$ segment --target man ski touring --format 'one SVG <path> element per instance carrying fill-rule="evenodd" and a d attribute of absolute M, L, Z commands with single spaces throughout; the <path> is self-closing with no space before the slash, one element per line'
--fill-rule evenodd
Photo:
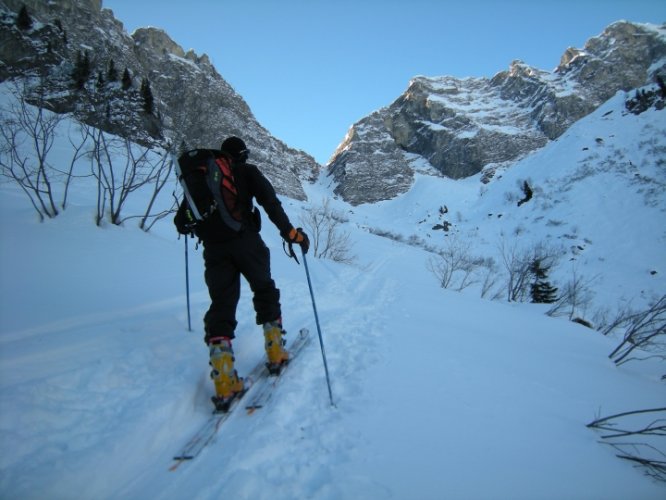
<path fill-rule="evenodd" d="M 241 274 L 247 281 L 252 291 L 257 324 L 262 325 L 269 371 L 276 373 L 289 358 L 283 338 L 280 292 L 271 276 L 269 251 L 260 235 L 261 224 L 258 210 L 253 207 L 253 198 L 261 205 L 286 242 L 299 244 L 305 254 L 309 248 L 309 239 L 302 229 L 293 227 L 271 184 L 255 165 L 247 163 L 249 152 L 243 140 L 233 136 L 224 140 L 220 150 L 196 150 L 183 154 L 181 158 L 189 154 L 195 160 L 205 153 L 221 167 L 216 174 L 222 176 L 215 201 L 203 220 L 194 225 L 188 201 L 184 199 L 173 221 L 180 234 L 194 233 L 201 241 L 204 247 L 205 281 L 212 301 L 204 319 L 205 341 L 209 347 L 210 360 L 216 395 L 213 400 L 218 408 L 225 408 L 233 398 L 244 390 L 244 382 L 235 371 L 232 344 L 237 324 L 236 310 L 240 297 L 241 285 L 240 280 Z"/>

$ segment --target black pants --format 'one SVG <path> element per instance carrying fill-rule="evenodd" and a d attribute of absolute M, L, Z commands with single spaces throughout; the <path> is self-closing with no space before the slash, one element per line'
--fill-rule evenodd
<path fill-rule="evenodd" d="M 259 234 L 253 231 L 244 231 L 232 240 L 224 242 L 204 242 L 205 279 L 211 300 L 211 305 L 204 318 L 205 330 L 205 341 L 213 337 L 224 336 L 233 338 L 236 325 L 236 311 L 240 296 L 241 285 L 240 280 L 241 274 L 247 280 L 253 293 L 253 303 L 256 314 L 256 323 L 261 324 L 281 318 L 280 293 L 271 277 L 269 251 Z"/>

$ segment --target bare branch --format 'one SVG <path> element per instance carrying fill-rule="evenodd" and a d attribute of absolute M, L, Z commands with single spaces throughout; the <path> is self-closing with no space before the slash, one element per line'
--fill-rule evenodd
<path fill-rule="evenodd" d="M 47 111 L 38 105 L 43 102 L 43 96 L 39 94 L 41 87 L 31 94 L 27 86 L 20 88 L 17 84 L 12 91 L 15 99 L 8 106 L 0 110 L 0 166 L 2 175 L 15 181 L 27 196 L 42 220 L 58 216 L 58 209 L 55 204 L 51 176 L 53 169 L 47 161 L 55 140 L 57 127 L 62 120 L 61 116 Z M 36 105 L 28 105 L 28 100 L 34 101 Z"/>
<path fill-rule="evenodd" d="M 624 337 L 618 346 L 609 354 L 609 358 L 619 365 L 636 358 L 629 358 L 630 354 L 637 349 L 661 353 L 666 352 L 666 295 L 663 295 L 644 311 L 634 312 L 627 310 L 622 315 L 617 317 L 606 329 L 606 334 L 616 328 L 625 328 Z"/>
<path fill-rule="evenodd" d="M 602 442 L 611 446 L 619 452 L 616 456 L 623 459 L 632 461 L 644 467 L 647 474 L 661 481 L 666 481 L 666 454 L 655 446 L 656 440 L 666 438 L 666 418 L 662 417 L 650 421 L 646 423 L 640 423 L 641 417 L 650 414 L 660 413 L 666 416 L 666 407 L 631 411 L 595 419 L 587 425 L 587 427 L 610 432 L 601 436 Z M 630 436 L 640 436 L 644 442 L 636 443 L 618 442 L 617 439 Z M 639 421 L 633 429 L 616 428 L 621 418 L 625 428 L 632 418 Z"/>
<path fill-rule="evenodd" d="M 321 205 L 307 208 L 301 218 L 301 222 L 309 236 L 315 257 L 329 259 L 337 262 L 352 263 L 356 258 L 351 252 L 352 243 L 350 233 L 341 228 L 344 221 L 343 215 L 331 209 L 329 198 L 323 200 Z"/>

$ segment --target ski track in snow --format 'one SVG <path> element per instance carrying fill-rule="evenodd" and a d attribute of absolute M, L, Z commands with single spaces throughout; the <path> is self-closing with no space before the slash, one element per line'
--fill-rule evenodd
<path fill-rule="evenodd" d="M 369 235 L 359 236 L 365 251 L 356 267 L 309 259 L 337 408 L 330 408 L 312 307 L 302 267 L 276 254 L 275 269 L 289 338 L 302 327 L 309 327 L 314 340 L 289 370 L 267 407 L 248 416 L 241 408 L 225 424 L 216 439 L 194 462 L 184 464 L 175 472 L 167 471 L 174 453 L 210 413 L 212 388 L 200 323 L 208 302 L 199 271 L 193 274 L 193 332 L 184 332 L 185 313 L 172 299 L 153 300 L 118 315 L 81 315 L 70 319 L 71 330 L 46 321 L 24 339 L 9 337 L 0 345 L 1 407 L 33 408 L 28 413 L 2 412 L 0 422 L 3 447 L 17 452 L 0 457 L 0 489 L 26 499 L 48 492 L 49 498 L 71 498 L 73 484 L 81 498 L 286 498 L 406 498 L 417 483 L 420 498 L 437 498 L 443 487 L 455 498 L 488 490 L 476 481 L 479 462 L 496 464 L 483 474 L 498 491 L 511 491 L 520 472 L 515 470 L 516 454 L 538 465 L 517 498 L 543 497 L 543 487 L 572 496 L 589 471 L 570 460 L 570 454 L 599 463 L 619 477 L 626 477 L 626 466 L 595 442 L 596 436 L 583 426 L 601 406 L 606 413 L 655 404 L 639 387 L 646 383 L 642 374 L 620 373 L 604 357 L 612 343 L 568 322 L 549 318 L 525 306 L 484 303 L 481 316 L 473 313 L 481 303 L 460 294 L 444 293 L 423 271 L 427 257 L 405 245 Z M 235 349 L 241 375 L 264 355 L 260 328 L 254 325 L 250 292 L 244 284 Z M 585 340 L 559 340 L 561 327 L 567 334 L 586 332 Z M 552 446 L 553 434 L 564 448 L 530 460 Z M 581 363 L 590 369 L 591 379 L 569 377 L 567 373 L 580 374 Z M 558 486 L 558 474 L 568 478 L 570 486 Z M 409 291 L 419 289 L 421 300 L 412 300 Z M 202 255 L 195 253 L 190 257 L 195 268 Z M 624 405 L 615 404 L 618 392 L 624 394 Z M 527 411 L 530 400 L 542 406 Z M 522 332 L 521 322 L 533 329 Z M 525 380 L 524 373 L 540 374 Z"/>
<path fill-rule="evenodd" d="M 240 409 L 227 421 L 214 442 L 192 463 L 184 463 L 175 474 L 157 471 L 172 485 L 160 498 L 174 498 L 191 494 L 192 477 L 206 478 L 194 498 L 232 497 L 237 498 L 339 498 L 354 495 L 366 488 L 376 492 L 376 485 L 366 485 L 367 480 L 360 476 L 338 483 L 331 477 L 331 458 L 342 464 L 363 440 L 358 431 L 351 428 L 342 433 L 329 431 L 344 425 L 344 413 L 359 411 L 356 407 L 363 392 L 364 366 L 375 361 L 379 354 L 376 347 L 382 326 L 381 312 L 395 300 L 395 283 L 378 283 L 372 273 L 358 274 L 357 270 L 324 263 L 311 265 L 315 271 L 323 272 L 314 279 L 315 296 L 322 326 L 328 363 L 332 378 L 332 388 L 336 408 L 330 408 L 321 353 L 310 301 L 301 294 L 296 307 L 289 310 L 289 317 L 309 318 L 308 326 L 314 338 L 306 350 L 285 375 L 274 396 L 266 407 L 249 416 Z M 159 478 L 148 476 L 118 491 L 117 497 L 131 496 L 133 491 L 142 491 Z M 352 296 L 373 297 L 372 301 L 359 304 L 349 302 Z M 303 399 L 304 394 L 315 395 L 319 408 L 311 408 L 312 396 Z M 283 303 L 290 304 L 292 294 L 283 290 Z M 325 287 L 316 288 L 317 283 L 326 283 Z"/>

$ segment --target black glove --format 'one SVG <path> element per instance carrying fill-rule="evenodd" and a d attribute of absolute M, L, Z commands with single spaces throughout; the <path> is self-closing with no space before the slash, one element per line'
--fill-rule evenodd
<path fill-rule="evenodd" d="M 194 218 L 189 208 L 184 201 L 179 208 L 174 218 L 174 224 L 179 234 L 188 235 L 194 235 L 197 221 Z"/>
<path fill-rule="evenodd" d="M 295 243 L 300 245 L 304 255 L 308 252 L 310 244 L 308 236 L 304 233 L 302 228 L 292 228 L 288 235 L 288 239 L 289 243 Z"/>

